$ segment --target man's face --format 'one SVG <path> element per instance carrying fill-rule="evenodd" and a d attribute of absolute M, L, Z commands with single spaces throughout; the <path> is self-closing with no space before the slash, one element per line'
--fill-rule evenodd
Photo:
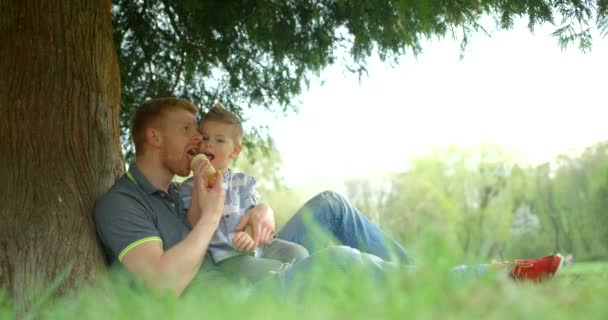
<path fill-rule="evenodd" d="M 159 132 L 161 139 L 160 145 L 161 157 L 164 166 L 172 172 L 180 176 L 188 176 L 190 173 L 190 163 L 193 157 L 197 154 L 199 144 L 201 141 L 201 136 L 197 129 L 197 124 L 194 115 L 188 111 L 183 109 L 176 109 L 165 112 Z"/>
<path fill-rule="evenodd" d="M 242 147 L 235 140 L 235 130 L 234 125 L 213 121 L 205 121 L 201 124 L 200 129 L 202 136 L 202 141 L 199 152 L 205 154 L 215 168 L 223 172 L 227 170 L 232 160 L 236 159 L 240 152 Z"/>

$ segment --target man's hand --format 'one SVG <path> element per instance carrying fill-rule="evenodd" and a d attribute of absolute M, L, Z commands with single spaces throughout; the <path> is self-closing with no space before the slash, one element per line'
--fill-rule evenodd
<path fill-rule="evenodd" d="M 216 172 L 216 181 L 212 188 L 207 188 L 208 182 L 205 173 L 207 169 L 211 165 L 208 160 L 203 162 L 199 162 L 193 169 L 194 177 L 194 184 L 193 188 L 191 206 L 190 210 L 194 210 L 194 212 L 198 212 L 197 219 L 196 218 L 197 223 L 205 223 L 213 225 L 218 225 L 224 208 L 225 200 L 225 192 L 223 189 L 223 180 L 219 172 Z"/>
<path fill-rule="evenodd" d="M 268 243 L 274 234 L 275 228 L 274 214 L 271 208 L 264 204 L 258 204 L 247 211 L 235 229 L 235 232 L 244 231 L 248 224 L 252 226 L 252 238 L 256 248 L 261 245 Z"/>
<path fill-rule="evenodd" d="M 232 245 L 236 250 L 241 251 L 255 251 L 255 244 L 252 238 L 246 232 L 242 231 L 236 233 L 234 237 L 232 239 Z"/>

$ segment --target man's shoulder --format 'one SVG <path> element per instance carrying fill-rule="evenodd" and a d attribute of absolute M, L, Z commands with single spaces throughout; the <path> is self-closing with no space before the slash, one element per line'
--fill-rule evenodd
<path fill-rule="evenodd" d="M 113 185 L 103 195 L 98 198 L 98 200 L 103 200 L 101 199 L 116 197 L 116 196 L 120 197 L 122 195 L 137 194 L 136 185 L 132 181 L 131 182 L 125 174 L 117 179 Z"/>
<path fill-rule="evenodd" d="M 95 214 L 108 210 L 113 211 L 117 208 L 126 204 L 134 202 L 143 202 L 143 194 L 137 190 L 136 187 L 125 175 L 119 178 L 111 188 L 96 200 L 95 209 Z"/>

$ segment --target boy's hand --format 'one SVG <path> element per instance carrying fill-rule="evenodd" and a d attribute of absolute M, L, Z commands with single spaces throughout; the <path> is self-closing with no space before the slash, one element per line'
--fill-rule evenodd
<path fill-rule="evenodd" d="M 247 211 L 247 212 L 241 219 L 234 231 L 244 231 L 247 226 L 252 226 L 252 237 L 256 246 L 266 244 L 271 240 L 274 233 L 275 222 L 274 221 L 274 213 L 270 207 L 264 204 L 258 204 Z"/>
<path fill-rule="evenodd" d="M 253 239 L 253 230 L 251 224 L 247 224 L 249 225 L 246 225 L 244 230 L 242 231 L 244 232 L 248 235 Z"/>
<path fill-rule="evenodd" d="M 241 231 L 236 233 L 234 237 L 232 239 L 232 244 L 235 249 L 239 251 L 254 251 L 255 247 L 255 244 L 251 236 L 246 233 L 246 232 Z"/>

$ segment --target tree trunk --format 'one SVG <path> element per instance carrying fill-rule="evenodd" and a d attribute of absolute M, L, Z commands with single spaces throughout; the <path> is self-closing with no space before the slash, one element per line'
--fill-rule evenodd
<path fill-rule="evenodd" d="M 544 188 L 546 193 L 546 200 L 549 212 L 549 216 L 553 227 L 554 235 L 554 252 L 560 252 L 561 250 L 560 240 L 561 236 L 561 228 L 562 230 L 560 218 L 556 208 L 553 193 L 553 186 L 549 180 L 546 184 Z"/>
<path fill-rule="evenodd" d="M 92 217 L 95 198 L 107 190 L 124 168 L 119 138 L 119 117 L 120 81 L 117 55 L 113 44 L 110 0 L 68 1 L 0 0 L 0 223 L 0 290 L 5 290 L 18 303 L 30 304 L 36 301 L 43 289 L 62 272 L 72 266 L 66 282 L 59 287 L 59 293 L 74 284 L 74 280 L 89 278 L 103 263 L 103 256 L 96 239 Z"/>

